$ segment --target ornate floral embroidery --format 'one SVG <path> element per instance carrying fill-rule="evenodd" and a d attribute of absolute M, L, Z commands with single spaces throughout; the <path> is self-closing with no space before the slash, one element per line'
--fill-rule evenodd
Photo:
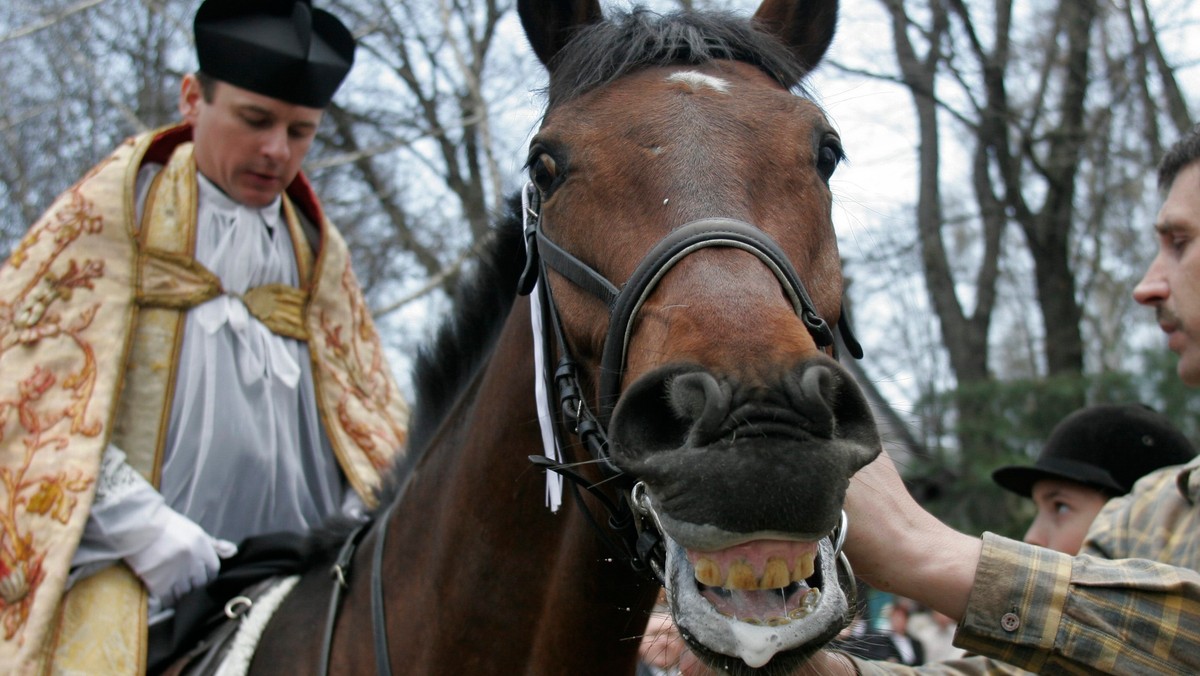
<path fill-rule="evenodd" d="M 93 482 L 77 470 L 55 469 L 55 462 L 38 462 L 40 452 L 66 449 L 73 435 L 96 436 L 103 431 L 103 421 L 88 419 L 87 412 L 96 378 L 95 350 L 84 333 L 94 320 L 99 304 L 77 303 L 69 308 L 62 307 L 80 290 L 92 290 L 94 281 L 104 276 L 103 261 L 61 259 L 65 250 L 82 236 L 101 233 L 103 222 L 93 206 L 78 190 L 72 190 L 54 212 L 33 227 L 8 263 L 14 270 L 33 260 L 39 265 L 13 298 L 0 299 L 0 360 L 12 350 L 20 350 L 44 340 L 64 340 L 73 345 L 76 355 L 67 372 L 34 364 L 25 374 L 12 373 L 10 364 L 6 375 L 19 378 L 15 399 L 0 399 L 0 441 L 9 440 L 8 453 L 21 453 L 21 458 L 8 458 L 0 472 L 0 615 L 6 640 L 12 640 L 23 628 L 44 573 L 45 545 L 39 544 L 31 515 L 67 524 L 80 496 Z M 50 244 L 50 251 L 30 256 L 38 245 Z"/>
<path fill-rule="evenodd" d="M 341 286 L 348 303 L 350 326 L 345 327 L 323 310 L 319 317 L 322 335 L 329 359 L 320 361 L 324 374 L 339 386 L 336 408 L 338 421 L 343 430 L 366 455 L 375 468 L 384 469 L 391 463 L 393 454 L 404 441 L 406 433 L 401 421 L 395 420 L 389 409 L 400 397 L 391 379 L 381 346 L 367 307 L 358 287 L 351 265 L 347 261 L 341 276 Z M 355 408 L 366 413 L 355 413 Z M 349 335 L 343 335 L 344 328 Z"/>

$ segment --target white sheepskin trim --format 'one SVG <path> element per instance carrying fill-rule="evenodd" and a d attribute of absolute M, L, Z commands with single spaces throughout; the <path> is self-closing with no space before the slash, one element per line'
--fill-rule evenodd
<path fill-rule="evenodd" d="M 262 634 L 270 618 L 298 581 L 300 576 L 296 575 L 284 579 L 255 601 L 249 612 L 243 619 L 229 651 L 216 672 L 217 676 L 244 676 L 248 668 Z"/>

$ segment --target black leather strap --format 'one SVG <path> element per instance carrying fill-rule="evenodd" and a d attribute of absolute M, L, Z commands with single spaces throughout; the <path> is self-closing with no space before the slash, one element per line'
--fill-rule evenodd
<path fill-rule="evenodd" d="M 731 219 L 714 218 L 691 222 L 673 231 L 647 254 L 621 290 L 613 306 L 600 369 L 600 403 L 599 420 L 606 426 L 620 390 L 620 384 L 624 374 L 628 332 L 639 309 L 666 272 L 689 254 L 701 248 L 723 246 L 740 248 L 756 255 L 773 271 L 791 299 L 797 313 L 808 329 L 818 347 L 825 347 L 835 343 L 831 329 L 819 315 L 800 278 L 786 255 L 774 240 L 760 230 L 744 222 Z"/>
<path fill-rule="evenodd" d="M 356 527 L 347 538 L 340 550 L 333 566 L 330 571 L 334 584 L 330 599 L 327 621 L 323 638 L 322 654 L 320 664 L 319 676 L 328 676 L 332 649 L 333 635 L 336 624 L 336 619 L 344 592 L 348 587 L 348 577 L 351 563 L 358 544 L 373 522 L 367 521 Z"/>
<path fill-rule="evenodd" d="M 830 325 L 820 316 L 799 275 L 781 247 L 765 233 L 750 224 L 733 219 L 713 218 L 691 222 L 672 231 L 643 258 L 628 281 L 620 289 L 596 270 L 549 239 L 541 228 L 540 195 L 531 183 L 525 186 L 523 197 L 523 218 L 527 256 L 517 292 L 528 295 L 540 279 L 537 311 L 541 312 L 545 369 L 553 360 L 549 331 L 559 352 L 559 362 L 551 380 L 549 373 L 537 375 L 553 382 L 565 422 L 611 477 L 622 477 L 622 472 L 613 465 L 608 450 L 607 428 L 625 372 L 626 352 L 633 323 L 641 307 L 665 274 L 677 263 L 698 249 L 714 246 L 737 247 L 757 256 L 775 275 L 818 348 L 827 349 L 836 357 L 837 347 Z M 567 345 L 547 275 L 547 267 L 555 270 L 569 281 L 605 303 L 610 315 L 608 331 L 602 351 L 599 378 L 598 416 L 590 413 L 579 385 L 575 365 Z M 656 572 L 661 571 L 662 549 L 651 536 L 643 541 L 637 537 L 637 522 L 624 499 L 619 507 L 604 499 L 603 503 L 610 514 L 610 526 L 619 532 L 627 531 L 623 524 L 635 524 L 629 550 L 637 549 L 630 559 L 637 570 L 642 559 Z M 851 330 L 844 309 L 838 325 L 844 347 L 858 359 L 863 353 Z M 565 465 L 535 459 L 535 463 L 564 475 L 578 498 L 579 477 Z M 377 642 L 383 620 L 381 592 L 377 592 L 376 629 Z M 386 661 L 386 645 L 377 650 L 377 660 Z M 561 435 L 556 424 L 555 439 Z M 561 448 L 568 445 L 558 438 Z M 382 560 L 376 563 L 376 576 Z"/>
<path fill-rule="evenodd" d="M 584 262 L 549 240 L 539 228 L 537 232 L 538 253 L 542 260 L 553 269 L 569 279 L 572 283 L 588 292 L 605 303 L 610 310 L 619 293 L 618 288 Z"/>
<path fill-rule="evenodd" d="M 371 583 L 371 602 L 375 651 L 378 676 L 391 676 L 389 652 L 387 642 L 386 619 L 384 603 L 382 576 L 384 546 L 386 538 L 387 526 L 391 514 L 399 500 L 398 499 L 389 505 L 379 522 L 382 526 L 377 530 L 373 556 Z"/>

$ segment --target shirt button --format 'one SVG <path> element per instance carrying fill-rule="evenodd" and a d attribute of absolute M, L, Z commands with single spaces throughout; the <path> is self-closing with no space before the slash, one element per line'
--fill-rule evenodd
<path fill-rule="evenodd" d="M 1002 628 L 1007 632 L 1015 632 L 1020 626 L 1020 618 L 1015 614 L 1010 612 L 1003 615 L 1000 622 Z"/>

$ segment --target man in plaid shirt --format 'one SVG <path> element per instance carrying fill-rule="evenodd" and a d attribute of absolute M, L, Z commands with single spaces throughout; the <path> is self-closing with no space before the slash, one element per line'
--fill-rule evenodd
<path fill-rule="evenodd" d="M 1074 557 L 989 534 L 976 538 L 956 532 L 922 509 L 909 495 L 889 458 L 884 455 L 856 475 L 846 501 L 851 525 L 845 549 L 858 575 L 876 588 L 910 597 L 960 620 L 954 645 L 981 656 L 916 668 L 864 661 L 827 651 L 820 652 L 805 668 L 819 674 L 890 673 L 966 674 L 1003 673 L 1010 669 L 988 657 L 1038 673 L 1200 674 L 1200 460 L 1151 473 L 1138 482 L 1130 494 L 1110 500 L 1094 522 L 1080 555 Z M 1158 254 L 1134 291 L 1136 301 L 1154 309 L 1170 349 L 1179 355 L 1178 373 L 1185 385 L 1200 386 L 1200 129 L 1196 127 L 1170 150 L 1159 167 L 1159 188 L 1167 195 L 1154 226 L 1159 244 Z"/>

